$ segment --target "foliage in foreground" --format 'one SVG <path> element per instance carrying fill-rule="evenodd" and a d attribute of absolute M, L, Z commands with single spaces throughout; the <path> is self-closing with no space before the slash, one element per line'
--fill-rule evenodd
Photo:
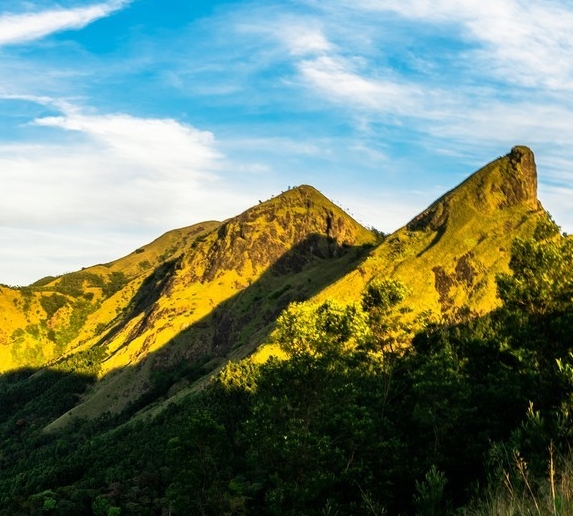
<path fill-rule="evenodd" d="M 205 391 L 166 409 L 153 421 L 122 425 L 130 414 L 77 425 L 74 429 L 50 436 L 41 433 L 42 421 L 31 418 L 33 404 L 20 402 L 17 385 L 28 385 L 28 392 L 38 393 L 40 378 L 25 376 L 20 383 L 2 384 L 0 434 L 4 444 L 0 461 L 0 514 L 175 515 L 376 515 L 387 514 L 446 515 L 457 510 L 468 515 L 571 514 L 571 461 L 565 460 L 573 435 L 573 294 L 571 242 L 549 227 L 540 229 L 532 241 L 517 241 L 512 249 L 511 274 L 498 278 L 503 307 L 488 316 L 458 324 L 430 324 L 413 338 L 411 347 L 402 345 L 413 337 L 399 316 L 405 292 L 400 281 L 376 280 L 366 288 L 361 303 L 348 305 L 330 301 L 320 305 L 292 304 L 279 319 L 271 340 L 287 356 L 258 364 L 249 360 L 229 365 Z M 44 403 L 42 417 L 49 421 L 51 406 Z M 54 379 L 54 386 L 66 385 L 66 375 Z M 28 405 L 28 417 L 18 417 Z"/>

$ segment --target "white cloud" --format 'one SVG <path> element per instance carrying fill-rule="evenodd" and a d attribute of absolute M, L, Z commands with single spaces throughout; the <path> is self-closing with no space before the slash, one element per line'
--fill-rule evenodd
<path fill-rule="evenodd" d="M 302 140 L 283 137 L 277 137 L 273 136 L 265 137 L 247 137 L 241 136 L 226 142 L 226 148 L 231 148 L 232 152 L 247 151 L 254 154 L 260 154 L 270 152 L 279 155 L 320 156 L 329 156 L 333 153 L 331 148 L 332 142 L 314 139 L 306 139 Z"/>
<path fill-rule="evenodd" d="M 321 8 L 325 14 L 320 34 L 328 34 L 332 39 L 318 55 L 293 54 L 300 81 L 319 102 L 325 100 L 350 113 L 362 130 L 381 123 L 389 127 L 404 127 L 428 149 L 443 148 L 446 152 L 461 149 L 466 156 L 480 149 L 523 144 L 530 145 L 550 161 L 561 153 L 569 157 L 570 135 L 573 130 L 573 104 L 569 93 L 573 80 L 573 62 L 569 57 L 573 52 L 573 10 L 558 1 L 539 3 L 517 0 L 438 0 L 434 3 L 423 0 L 342 0 Z M 411 49 L 397 38 L 421 27 L 421 36 L 413 40 L 421 54 L 415 57 L 438 65 L 414 72 L 407 67 L 391 66 L 391 59 L 403 63 Z M 450 46 L 445 67 L 444 57 L 433 50 L 432 34 L 467 43 L 462 47 Z M 379 27 L 378 54 L 372 53 L 373 43 L 348 38 L 346 26 L 375 38 L 371 30 L 373 22 Z M 390 36 L 386 35 L 388 25 L 396 22 L 387 13 L 393 13 L 404 19 L 404 25 Z M 542 171 L 550 181 L 559 172 L 553 169 Z M 342 19 L 335 11 L 345 6 L 346 19 Z M 427 36 L 429 49 L 421 46 Z M 491 83 L 492 74 L 498 82 Z"/>
<path fill-rule="evenodd" d="M 119 160 L 137 165 L 143 169 L 160 170 L 165 174 L 175 177 L 180 174 L 192 174 L 195 180 L 208 178 L 207 173 L 212 171 L 219 156 L 214 147 L 214 137 L 212 133 L 199 130 L 171 119 L 143 119 L 124 114 L 104 115 L 88 115 L 71 111 L 63 116 L 38 118 L 34 121 L 35 125 L 53 127 L 86 134 Z"/>
<path fill-rule="evenodd" d="M 89 6 L 70 9 L 57 8 L 45 11 L 20 14 L 0 14 L 0 45 L 17 44 L 41 38 L 53 33 L 65 30 L 75 30 L 80 29 L 99 19 L 107 16 L 129 4 L 133 0 L 111 0 Z"/>
<path fill-rule="evenodd" d="M 156 236 L 160 231 L 210 218 L 232 216 L 272 192 L 296 181 L 328 186 L 351 207 L 359 217 L 387 231 L 410 219 L 434 194 L 406 200 L 410 206 L 400 204 L 412 183 L 456 185 L 451 175 L 469 173 L 473 165 L 508 151 L 513 144 L 529 144 L 537 154 L 541 176 L 563 185 L 568 179 L 573 106 L 568 89 L 573 75 L 571 26 L 573 11 L 561 1 L 491 0 L 335 0 L 328 2 L 302 0 L 294 3 L 252 2 L 218 10 L 215 16 L 189 22 L 185 34 L 165 31 L 159 40 L 155 31 L 141 31 L 126 58 L 125 47 L 101 56 L 90 55 L 89 48 L 77 45 L 86 61 L 52 60 L 57 53 L 23 56 L 19 49 L 3 48 L 3 91 L 32 94 L 11 97 L 43 104 L 48 108 L 32 116 L 26 104 L 10 122 L 27 117 L 31 124 L 5 131 L 12 143 L 0 145 L 3 202 L 0 208 L 0 252 L 11 230 L 36 238 L 33 261 L 59 247 L 70 257 L 75 246 L 109 251 L 107 258 L 90 254 L 81 265 L 118 257 L 122 240 L 132 248 Z M 62 30 L 80 28 L 128 4 L 101 0 L 95 5 L 74 9 L 55 9 L 34 14 L 0 16 L 0 45 L 23 42 Z M 206 121 L 214 113 L 218 137 L 171 118 L 140 118 L 126 114 L 153 108 L 153 97 L 164 102 L 160 112 L 196 114 Z M 162 91 L 156 82 L 145 83 L 147 98 L 118 96 L 113 86 L 155 72 L 161 62 Z M 100 115 L 41 95 L 58 95 L 121 107 L 122 113 Z M 541 185 L 548 202 L 566 209 L 570 191 Z M 370 174 L 371 198 L 355 195 L 357 178 Z M 53 136 L 54 144 L 13 143 L 14 139 L 30 137 L 42 142 Z M 82 228 L 87 228 L 97 244 L 87 245 L 82 239 Z M 420 154 L 425 157 L 413 173 L 410 169 Z M 31 80 L 29 69 L 40 70 Z"/>
<path fill-rule="evenodd" d="M 473 18 L 477 15 L 487 15 L 498 16 L 506 10 L 512 4 L 512 0 L 435 0 L 431 3 L 424 0 L 386 0 L 382 3 L 378 0 L 353 0 L 352 4 L 356 8 L 377 12 L 394 12 L 405 18 L 414 19 L 423 19 L 429 21 L 448 21 Z M 346 0 L 342 4 L 350 4 Z"/>
<path fill-rule="evenodd" d="M 204 192 L 217 178 L 215 172 L 222 157 L 217 149 L 213 134 L 167 119 L 142 119 L 122 114 L 110 115 L 86 115 L 68 108 L 68 112 L 61 116 L 35 119 L 34 125 L 78 132 L 78 138 L 66 145 L 39 145 L 15 144 L 0 146 L 0 167 L 3 171 L 3 189 L 5 200 L 0 207 L 0 221 L 16 224 L 26 221 L 42 225 L 65 220 L 125 225 L 137 225 L 139 221 L 184 221 L 176 214 L 190 202 L 201 203 L 197 198 L 197 192 Z"/>
<path fill-rule="evenodd" d="M 279 41 L 283 47 L 287 49 L 288 53 L 293 56 L 304 56 L 322 54 L 333 50 L 334 46 L 325 35 L 322 21 L 318 18 L 294 16 L 275 9 L 264 10 L 254 13 L 250 10 L 246 14 L 242 12 L 240 18 L 233 21 L 239 35 L 260 36 L 267 40 Z"/>
<path fill-rule="evenodd" d="M 471 62 L 474 68 L 479 61 L 479 69 L 486 74 L 495 74 L 502 81 L 516 85 L 534 87 L 539 86 L 560 90 L 570 88 L 573 84 L 573 63 L 570 58 L 573 51 L 573 38 L 571 30 L 573 23 L 573 13 L 569 5 L 561 1 L 541 2 L 532 2 L 528 0 L 438 0 L 431 2 L 424 0 L 387 0 L 383 2 L 372 0 L 360 0 L 353 4 L 360 9 L 377 13 L 392 12 L 407 20 L 412 20 L 424 24 L 439 24 L 450 27 L 458 37 L 476 45 Z"/>
<path fill-rule="evenodd" d="M 289 48 L 291 53 L 296 56 L 302 56 L 310 54 L 320 54 L 328 52 L 333 49 L 333 45 L 327 38 L 321 28 L 312 23 L 294 23 L 281 23 L 277 31 L 284 44 Z"/>
<path fill-rule="evenodd" d="M 315 59 L 301 61 L 298 66 L 299 71 L 306 84 L 319 90 L 331 100 L 344 103 L 354 107 L 374 110 L 378 112 L 390 112 L 394 114 L 410 114 L 420 110 L 424 94 L 423 90 L 415 85 L 397 81 L 365 77 L 356 70 L 357 66 L 350 59 L 337 56 L 322 56 Z"/>
<path fill-rule="evenodd" d="M 67 110 L 60 116 L 35 119 L 35 126 L 46 131 L 71 131 L 66 144 L 37 144 L 13 143 L 0 145 L 0 164 L 3 200 L 0 206 L 0 263 L 19 269 L 12 274 L 8 269 L 0 271 L 0 282 L 24 284 L 35 280 L 40 267 L 52 262 L 57 270 L 45 268 L 42 275 L 51 274 L 117 258 L 156 237 L 163 231 L 211 219 L 222 219 L 235 215 L 253 203 L 250 195 L 239 188 L 233 177 L 224 180 L 218 175 L 224 160 L 213 134 L 169 119 L 143 119 L 123 114 L 107 115 L 88 115 L 65 104 Z M 12 249 L 18 249 L 20 263 L 14 262 Z M 55 248 L 60 248 L 59 254 L 54 256 Z M 46 104 L 50 99 L 37 99 Z"/>
<path fill-rule="evenodd" d="M 84 232 L 71 230 L 46 230 L 31 228 L 14 228 L 0 226 L 0 262 L 2 266 L 0 270 L 0 283 L 15 285 L 27 285 L 45 276 L 61 274 L 78 270 L 82 267 L 110 261 L 130 252 L 146 243 L 141 234 L 98 230 L 94 228 Z"/>

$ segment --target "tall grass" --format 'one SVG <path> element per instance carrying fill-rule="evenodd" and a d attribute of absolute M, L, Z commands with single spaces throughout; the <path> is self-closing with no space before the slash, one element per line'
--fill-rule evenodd
<path fill-rule="evenodd" d="M 550 445 L 547 473 L 545 478 L 537 479 L 530 474 L 527 463 L 518 453 L 514 453 L 514 462 L 512 471 L 503 471 L 500 478 L 488 488 L 484 495 L 476 502 L 461 512 L 464 516 L 573 516 L 573 457 L 570 453 L 567 457 L 555 457 L 555 449 Z"/>

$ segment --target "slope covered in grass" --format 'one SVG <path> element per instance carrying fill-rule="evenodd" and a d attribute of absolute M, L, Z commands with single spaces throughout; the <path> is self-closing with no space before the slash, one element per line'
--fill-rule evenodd
<path fill-rule="evenodd" d="M 386 238 L 365 262 L 349 275 L 324 292 L 324 297 L 355 298 L 366 283 L 374 278 L 392 277 L 402 280 L 410 290 L 410 296 L 407 301 L 412 320 L 424 313 L 438 319 L 458 320 L 487 313 L 499 305 L 494 278 L 498 272 L 507 271 L 510 247 L 514 238 L 531 236 L 538 221 L 548 217 L 537 198 L 537 173 L 533 153 L 527 147 L 515 147 L 509 154 L 492 162 L 473 174 L 460 185 L 444 195 L 405 226 Z"/>

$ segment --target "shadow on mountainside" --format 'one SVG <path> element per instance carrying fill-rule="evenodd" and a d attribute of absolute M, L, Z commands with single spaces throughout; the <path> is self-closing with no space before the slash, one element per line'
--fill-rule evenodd
<path fill-rule="evenodd" d="M 28 434 L 30 429 L 41 429 L 48 423 L 75 406 L 79 398 L 96 380 L 95 375 L 46 369 L 21 368 L 17 370 L 0 374 L 0 440 L 7 435 Z M 3 447 L 0 459 L 4 459 L 8 456 L 7 450 Z M 0 470 L 4 463 L 0 460 Z"/>
<path fill-rule="evenodd" d="M 142 315 L 143 317 L 138 327 L 145 326 L 154 306 L 165 293 L 165 288 L 173 276 L 180 262 L 181 257 L 164 262 L 156 268 L 144 281 L 132 299 L 124 313 L 116 323 L 100 337 L 95 346 L 103 346 L 117 335 L 122 329 L 127 322 Z M 137 333 L 137 328 L 133 331 Z"/>
<path fill-rule="evenodd" d="M 119 428 L 138 412 L 172 396 L 179 390 L 209 376 L 232 356 L 237 359 L 248 355 L 267 337 L 277 316 L 290 302 L 307 300 L 356 267 L 368 256 L 371 245 L 358 246 L 340 245 L 327 236 L 314 234 L 274 260 L 258 279 L 225 301 L 213 307 L 209 314 L 183 330 L 158 351 L 146 353 L 136 365 L 119 368 L 97 380 L 97 361 L 105 358 L 106 343 L 120 332 L 134 318 L 141 319 L 128 337 L 134 339 L 154 326 L 161 317 L 158 301 L 171 293 L 180 277 L 182 257 L 164 264 L 145 280 L 116 324 L 107 330 L 93 348 L 64 358 L 51 368 L 24 368 L 0 375 L 0 469 L 6 490 L 25 496 L 20 503 L 13 498 L 12 504 L 23 504 L 26 496 L 84 481 L 90 465 L 78 463 L 72 451 L 86 441 Z M 117 397 L 121 399 L 125 392 L 100 391 L 97 407 L 82 411 L 82 405 L 97 395 L 102 386 L 130 391 L 134 375 L 139 375 L 136 392 L 120 413 L 112 405 Z M 53 474 L 35 474 L 26 464 L 51 464 L 54 460 Z M 22 468 L 29 473 L 22 477 Z M 213 285 L 218 281 L 215 274 Z"/>
<path fill-rule="evenodd" d="M 104 376 L 79 398 L 76 394 L 73 398 L 78 407 L 72 410 L 74 403 L 60 406 L 62 410 L 50 413 L 54 421 L 64 415 L 57 426 L 71 424 L 76 417 L 96 417 L 108 411 L 115 413 L 126 408 L 130 415 L 151 403 L 166 397 L 215 371 L 231 358 L 239 359 L 249 355 L 266 339 L 278 314 L 292 302 L 307 300 L 358 266 L 367 256 L 373 245 L 352 246 L 338 243 L 332 238 L 319 234 L 312 234 L 291 249 L 274 259 L 268 259 L 268 268 L 252 283 L 245 279 L 246 286 L 224 301 L 212 307 L 209 313 L 180 332 L 158 351 L 148 351 L 158 327 L 168 324 L 170 316 L 169 308 L 159 301 L 183 290 L 190 281 L 197 281 L 216 286 L 217 282 L 228 270 L 209 271 L 209 281 L 189 277 L 182 268 L 185 257 L 181 256 L 163 264 L 145 279 L 120 318 L 106 331 L 92 348 L 69 355 L 54 365 L 60 369 L 70 371 L 70 377 L 75 378 L 74 372 L 95 373 L 98 365 L 110 357 L 106 346 L 133 321 L 137 321 L 128 331 L 122 344 L 114 353 L 121 351 L 137 338 L 148 334 L 135 353 L 134 366 L 121 367 Z M 82 411 L 82 405 L 99 393 L 98 401 L 88 410 Z M 84 373 L 80 378 L 89 378 L 92 383 L 95 377 Z M 100 391 L 103 387 L 108 390 L 102 395 Z M 239 270 L 242 264 L 233 263 Z M 116 379 L 123 375 L 126 381 Z M 74 417 L 66 415 L 69 410 Z"/>
<path fill-rule="evenodd" d="M 358 266 L 367 256 L 372 245 L 358 246 L 340 245 L 324 235 L 313 234 L 274 261 L 258 279 L 239 291 L 235 295 L 213 307 L 209 314 L 184 329 L 159 350 L 148 354 L 143 360 L 152 360 L 152 371 L 159 372 L 162 379 L 162 391 L 169 388 L 166 376 L 172 375 L 176 382 L 186 371 L 191 373 L 191 382 L 204 374 L 208 374 L 226 361 L 231 353 L 236 358 L 241 358 L 249 354 L 266 339 L 276 318 L 292 302 L 306 301 Z M 182 279 L 175 275 L 181 262 L 181 258 L 171 263 L 162 271 L 156 272 L 147 279 L 134 297 L 122 326 L 130 319 L 143 314 L 141 320 L 131 332 L 125 345 L 154 327 L 163 315 L 156 302 L 164 296 L 169 296 L 175 287 L 174 282 Z M 214 285 L 219 277 L 216 273 L 211 281 Z M 150 387 L 154 388 L 152 381 Z"/>

